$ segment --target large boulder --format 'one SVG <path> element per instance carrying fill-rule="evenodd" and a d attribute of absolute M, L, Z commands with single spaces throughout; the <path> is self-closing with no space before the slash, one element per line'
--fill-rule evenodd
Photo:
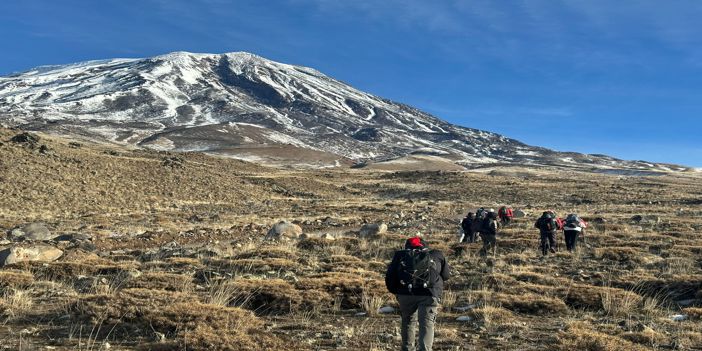
<path fill-rule="evenodd" d="M 526 212 L 520 209 L 517 209 L 513 211 L 513 218 L 525 218 L 527 214 Z"/>
<path fill-rule="evenodd" d="M 385 223 L 371 223 L 367 224 L 364 224 L 359 231 L 359 235 L 362 237 L 372 237 L 380 235 L 386 232 L 388 228 Z"/>
<path fill-rule="evenodd" d="M 273 240 L 299 238 L 303 233 L 302 229 L 299 225 L 292 223 L 288 221 L 280 221 L 274 225 L 268 232 L 265 239 Z"/>
<path fill-rule="evenodd" d="M 17 241 L 21 240 L 38 241 L 52 240 L 54 236 L 49 229 L 44 223 L 31 223 L 22 227 L 12 230 L 10 234 L 10 239 Z"/>
<path fill-rule="evenodd" d="M 46 262 L 51 262 L 56 260 L 63 255 L 63 251 L 49 245 L 36 244 L 38 245 L 20 246 L 13 246 L 0 251 L 0 266 L 8 265 L 23 262 L 33 261 Z"/>

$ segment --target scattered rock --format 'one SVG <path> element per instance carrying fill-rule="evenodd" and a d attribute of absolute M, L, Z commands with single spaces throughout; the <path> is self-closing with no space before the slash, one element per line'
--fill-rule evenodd
<path fill-rule="evenodd" d="M 81 148 L 82 146 L 82 144 L 77 142 L 69 142 L 69 147 L 74 148 Z"/>
<path fill-rule="evenodd" d="M 469 316 L 458 316 L 460 317 L 456 318 L 456 321 L 463 322 L 473 321 L 471 320 L 473 319 Z"/>
<path fill-rule="evenodd" d="M 321 235 L 320 238 L 323 239 L 331 241 L 337 240 L 336 239 L 333 235 L 328 233 L 325 233 Z"/>
<path fill-rule="evenodd" d="M 300 226 L 284 220 L 277 223 L 269 230 L 265 238 L 269 240 L 274 240 L 294 238 L 299 238 L 302 234 L 302 229 Z"/>
<path fill-rule="evenodd" d="M 388 228 L 386 224 L 384 223 L 369 223 L 371 224 L 366 224 L 362 226 L 359 232 L 360 236 L 365 237 L 371 237 L 380 235 L 386 232 Z"/>
<path fill-rule="evenodd" d="M 473 304 L 466 306 L 454 307 L 454 309 L 460 312 L 464 312 L 475 308 L 477 306 Z"/>
<path fill-rule="evenodd" d="M 185 165 L 185 160 L 183 158 L 175 156 L 170 156 L 172 157 L 167 157 L 162 160 L 162 165 L 166 167 L 177 168 L 181 168 Z"/>
<path fill-rule="evenodd" d="M 600 217 L 596 217 L 592 219 L 592 223 L 597 224 L 604 224 L 608 221 L 604 218 Z"/>
<path fill-rule="evenodd" d="M 10 140 L 15 143 L 25 144 L 33 147 L 37 145 L 39 142 L 40 138 L 36 135 L 25 132 L 20 134 L 13 136 Z"/>
<path fill-rule="evenodd" d="M 64 234 L 54 237 L 53 240 L 58 241 L 88 241 L 92 240 L 92 236 L 88 234 L 82 233 L 67 233 L 69 234 Z"/>
<path fill-rule="evenodd" d="M 640 224 L 659 224 L 661 220 L 659 216 L 655 215 L 636 215 L 632 217 L 631 217 L 630 221 L 633 223 Z"/>
<path fill-rule="evenodd" d="M 687 320 L 688 316 L 683 314 L 677 314 L 669 317 L 673 321 L 682 321 Z"/>
<path fill-rule="evenodd" d="M 50 231 L 47 226 L 43 223 L 36 223 L 28 224 L 20 228 L 17 228 L 11 231 L 10 235 L 10 239 L 16 241 L 24 240 L 33 241 L 41 241 L 54 239 Z"/>
<path fill-rule="evenodd" d="M 14 246 L 0 251 L 0 266 L 13 264 L 23 262 L 33 261 L 48 262 L 55 261 L 63 255 L 64 252 L 52 246 L 46 245 L 32 245 L 30 246 Z"/>
<path fill-rule="evenodd" d="M 513 218 L 525 218 L 527 215 L 528 214 L 524 211 L 520 209 L 517 209 L 513 211 Z"/>
<path fill-rule="evenodd" d="M 390 306 L 385 306 L 378 309 L 378 313 L 385 314 L 394 313 L 396 309 Z"/>

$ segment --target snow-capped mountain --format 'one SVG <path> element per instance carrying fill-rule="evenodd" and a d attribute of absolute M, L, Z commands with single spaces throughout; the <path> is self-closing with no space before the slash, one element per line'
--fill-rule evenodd
<path fill-rule="evenodd" d="M 42 66 L 29 71 L 0 78 L 0 123 L 9 126 L 141 146 L 160 150 L 201 151 L 266 162 L 309 164 L 317 166 L 386 161 L 413 155 L 442 158 L 466 167 L 474 167 L 491 164 L 536 164 L 581 167 L 669 170 L 672 166 L 642 162 L 621 161 L 607 156 L 557 152 L 527 145 L 494 133 L 456 126 L 414 108 L 365 93 L 310 68 L 277 63 L 249 53 L 203 54 L 177 52 L 145 59 L 117 59 L 58 66 Z"/>

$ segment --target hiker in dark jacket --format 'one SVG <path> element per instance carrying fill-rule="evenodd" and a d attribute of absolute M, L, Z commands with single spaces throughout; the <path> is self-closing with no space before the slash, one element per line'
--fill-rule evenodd
<path fill-rule="evenodd" d="M 444 281 L 448 280 L 450 275 L 450 268 L 442 252 L 438 250 L 430 249 L 420 237 L 413 237 L 406 241 L 404 250 L 396 251 L 385 276 L 385 282 L 388 289 L 391 293 L 395 294 L 399 304 L 401 315 L 401 325 L 402 351 L 416 351 L 415 344 L 416 324 L 419 323 L 419 332 L 418 351 L 431 351 L 434 337 L 434 326 L 440 301 L 443 291 Z"/>
<path fill-rule="evenodd" d="M 491 251 L 494 257 L 496 253 L 496 236 L 499 228 L 499 224 L 497 220 L 498 217 L 494 210 L 490 210 L 486 215 L 481 232 L 481 236 L 483 241 L 483 245 L 479 253 L 481 256 L 485 256 Z"/>
<path fill-rule="evenodd" d="M 540 230 L 540 245 L 542 253 L 545 257 L 549 251 L 554 254 L 556 251 L 556 234 L 558 229 L 558 225 L 553 215 L 550 211 L 545 211 L 540 218 L 536 222 L 534 226 Z"/>
<path fill-rule="evenodd" d="M 566 245 L 566 249 L 571 252 L 575 250 L 576 248 L 578 237 L 584 230 L 587 226 L 587 223 L 583 220 L 576 214 L 572 213 L 567 216 L 565 220 L 563 228 Z"/>
<path fill-rule="evenodd" d="M 464 217 L 461 223 L 461 226 L 463 230 L 464 234 L 462 242 L 466 242 L 471 243 L 475 242 L 475 232 L 473 229 L 473 220 L 475 219 L 475 215 L 473 212 L 469 212 L 466 217 Z"/>

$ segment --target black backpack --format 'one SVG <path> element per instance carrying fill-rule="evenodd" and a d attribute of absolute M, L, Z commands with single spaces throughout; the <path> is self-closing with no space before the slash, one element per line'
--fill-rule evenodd
<path fill-rule="evenodd" d="M 553 218 L 552 218 L 548 216 L 544 216 L 540 218 L 539 223 L 539 229 L 544 232 L 551 232 L 555 230 L 557 226 Z"/>
<path fill-rule="evenodd" d="M 400 285 L 410 290 L 422 288 L 431 288 L 434 282 L 438 281 L 438 274 L 436 266 L 436 262 L 429 249 L 407 249 L 400 262 L 399 271 L 399 279 Z"/>
<path fill-rule="evenodd" d="M 488 217 L 484 219 L 482 226 L 481 233 L 487 234 L 490 235 L 496 235 L 497 233 L 495 229 L 492 225 L 495 220 L 495 219 L 489 216 Z"/>
<path fill-rule="evenodd" d="M 575 214 L 569 214 L 566 218 L 565 222 L 565 226 L 568 227 L 572 228 L 576 228 L 581 226 L 581 222 L 579 217 Z"/>

